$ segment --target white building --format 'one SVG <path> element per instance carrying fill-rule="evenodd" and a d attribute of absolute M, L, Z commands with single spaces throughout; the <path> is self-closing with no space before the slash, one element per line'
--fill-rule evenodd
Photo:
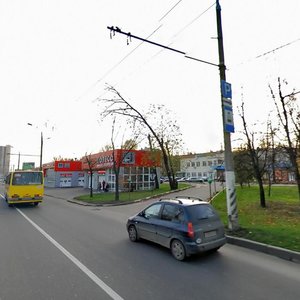
<path fill-rule="evenodd" d="M 224 151 L 219 151 L 215 152 L 211 152 L 205 153 L 184 155 L 180 157 L 180 174 L 177 174 L 183 177 L 187 177 L 208 178 L 217 179 L 219 180 L 224 178 Z"/>
<path fill-rule="evenodd" d="M 10 162 L 10 158 L 11 148 L 13 148 L 9 145 L 5 145 L 7 146 L 0 146 L 0 179 L 3 179 L 7 175 L 9 171 Z"/>

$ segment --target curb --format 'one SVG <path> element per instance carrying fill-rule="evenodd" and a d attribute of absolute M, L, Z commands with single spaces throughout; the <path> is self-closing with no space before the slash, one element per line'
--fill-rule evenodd
<path fill-rule="evenodd" d="M 296 263 L 300 264 L 300 252 L 293 251 L 278 247 L 249 240 L 237 237 L 229 236 L 227 234 L 227 243 L 243 247 L 260 252 L 271 255 Z"/>
<path fill-rule="evenodd" d="M 174 192 L 175 191 L 169 191 L 164 193 L 163 194 L 150 196 L 146 197 L 146 198 L 129 201 L 120 202 L 114 203 L 90 203 L 78 200 L 77 200 L 75 196 L 73 199 L 69 199 L 61 198 L 53 196 L 47 195 L 48 196 L 61 199 L 66 200 L 71 203 L 77 204 L 82 206 L 103 207 L 116 206 L 120 206 L 125 205 L 132 204 L 145 201 L 152 199 L 170 194 Z M 183 188 L 177 191 L 182 191 L 188 189 L 189 187 L 185 188 Z"/>

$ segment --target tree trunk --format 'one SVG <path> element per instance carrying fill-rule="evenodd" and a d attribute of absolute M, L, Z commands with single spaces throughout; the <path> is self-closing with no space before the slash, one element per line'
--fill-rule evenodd
<path fill-rule="evenodd" d="M 120 197 L 118 196 L 120 196 L 119 189 L 119 172 L 116 172 L 115 174 L 116 178 L 115 179 L 115 200 L 118 201 L 119 201 Z"/>
<path fill-rule="evenodd" d="M 90 172 L 90 177 L 91 175 L 90 179 L 91 177 L 90 182 L 90 198 L 94 197 L 93 196 L 93 173 L 91 169 Z"/>
<path fill-rule="evenodd" d="M 265 194 L 262 180 L 260 179 L 262 178 L 258 178 L 258 182 L 260 195 L 260 204 L 262 208 L 265 208 L 266 206 L 265 198 Z"/>

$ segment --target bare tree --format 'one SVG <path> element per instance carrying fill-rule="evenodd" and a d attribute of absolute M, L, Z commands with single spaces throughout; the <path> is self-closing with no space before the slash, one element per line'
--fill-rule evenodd
<path fill-rule="evenodd" d="M 115 139 L 116 133 L 116 117 L 114 117 L 113 120 L 111 135 L 112 156 L 113 158 L 113 169 L 115 176 L 115 201 L 119 201 L 120 197 L 119 186 L 119 177 L 121 165 L 124 159 L 128 153 L 132 150 L 136 149 L 138 144 L 138 135 L 137 135 L 133 138 L 126 140 L 122 143 L 119 156 L 116 155 Z"/>
<path fill-rule="evenodd" d="M 295 90 L 291 93 L 284 95 L 282 91 L 282 83 L 287 84 L 285 80 L 281 81 L 278 77 L 278 95 L 276 96 L 271 86 L 269 84 L 270 91 L 276 108 L 279 125 L 279 133 L 282 133 L 283 138 L 280 137 L 278 138 L 284 142 L 280 142 L 280 144 L 287 152 L 295 174 L 295 178 L 298 186 L 298 195 L 300 200 L 300 172 L 298 164 L 297 159 L 300 155 L 300 113 L 299 106 L 296 95 L 300 93 L 300 91 L 295 92 Z"/>
<path fill-rule="evenodd" d="M 163 162 L 169 179 L 170 188 L 173 190 L 178 186 L 172 166 L 170 157 L 176 146 L 180 144 L 179 140 L 181 135 L 179 131 L 179 127 L 174 120 L 172 123 L 167 117 L 169 112 L 166 113 L 163 106 L 156 106 L 152 105 L 147 113 L 144 114 L 131 105 L 114 87 L 108 85 L 107 90 L 113 94 L 113 97 L 108 99 L 97 99 L 105 103 L 104 109 L 100 114 L 102 118 L 115 115 L 120 115 L 127 118 L 128 123 L 130 123 L 133 131 L 138 128 L 139 132 L 143 132 L 147 136 L 150 134 L 162 153 Z M 156 121 L 150 122 L 151 117 L 155 119 L 156 117 Z M 157 124 L 164 125 L 162 127 L 157 128 Z M 172 132 L 173 136 L 168 135 L 168 133 Z"/>
<path fill-rule="evenodd" d="M 254 171 L 254 175 L 256 179 L 259 186 L 260 196 L 260 203 L 261 207 L 265 208 L 266 206 L 265 195 L 263 183 L 263 176 L 265 172 L 266 168 L 266 164 L 268 159 L 268 149 L 269 151 L 268 139 L 260 141 L 262 147 L 256 147 L 256 133 L 249 130 L 248 125 L 246 121 L 244 106 L 244 102 L 243 102 L 239 111 L 240 116 L 242 120 L 243 126 L 243 130 L 246 140 L 247 149 L 249 153 Z"/>
<path fill-rule="evenodd" d="M 92 156 L 94 155 L 90 154 L 88 155 L 86 152 L 83 163 L 87 163 L 89 172 L 90 174 L 90 196 L 92 199 L 93 195 L 93 177 L 94 169 L 97 163 L 97 160 Z"/>

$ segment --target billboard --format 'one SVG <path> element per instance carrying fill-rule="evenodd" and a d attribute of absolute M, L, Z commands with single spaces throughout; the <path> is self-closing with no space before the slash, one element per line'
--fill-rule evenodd
<path fill-rule="evenodd" d="M 33 162 L 23 162 L 22 166 L 22 170 L 30 170 L 35 168 L 35 163 Z"/>

